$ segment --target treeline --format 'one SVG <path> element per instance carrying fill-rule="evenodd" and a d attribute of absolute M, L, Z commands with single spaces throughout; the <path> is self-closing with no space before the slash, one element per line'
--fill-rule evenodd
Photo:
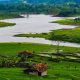
<path fill-rule="evenodd" d="M 3 12 L 0 12 L 0 20 L 5 19 L 18 18 L 22 18 L 23 16 L 19 15 L 21 14 L 10 12 L 5 12 L 7 13 Z"/>
<path fill-rule="evenodd" d="M 33 5 L 29 4 L 19 4 L 15 5 L 0 5 L 0 12 L 17 12 L 24 13 L 37 14 L 50 14 L 56 16 L 66 17 L 71 16 L 75 16 L 80 15 L 80 5 L 78 4 L 68 4 L 60 5 L 56 5 L 42 4 L 35 5 L 31 4 Z"/>

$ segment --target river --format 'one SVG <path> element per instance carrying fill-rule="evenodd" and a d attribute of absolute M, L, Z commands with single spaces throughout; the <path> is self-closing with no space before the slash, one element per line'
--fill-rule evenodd
<path fill-rule="evenodd" d="M 62 19 L 61 17 L 52 17 L 49 15 L 30 15 L 30 17 L 28 18 L 24 17 L 26 18 L 16 18 L 12 19 L 0 20 L 3 21 L 8 22 L 12 22 L 16 23 L 16 25 L 11 27 L 8 27 L 0 28 L 0 42 L 31 42 L 35 43 L 50 44 L 57 45 L 57 41 L 54 41 L 46 40 L 43 38 L 33 38 L 19 37 L 13 37 L 14 35 L 24 33 L 36 33 L 49 32 L 51 30 L 55 30 L 65 28 L 65 29 L 69 28 L 73 28 L 77 26 L 62 25 L 60 25 L 56 23 L 49 23 L 49 22 Z M 60 42 L 60 45 L 64 46 L 79 47 L 80 47 L 80 44 L 72 43 L 65 42 L 64 44 L 64 42 Z"/>

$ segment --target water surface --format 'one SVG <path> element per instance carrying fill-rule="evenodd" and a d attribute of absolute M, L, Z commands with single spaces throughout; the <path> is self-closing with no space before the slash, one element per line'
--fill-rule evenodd
<path fill-rule="evenodd" d="M 33 38 L 19 37 L 13 37 L 14 35 L 24 33 L 36 33 L 49 32 L 51 30 L 55 30 L 65 28 L 63 29 L 73 28 L 77 26 L 62 25 L 60 25 L 56 23 L 50 23 L 48 22 L 59 20 L 63 18 L 59 17 L 52 17 L 49 15 L 30 15 L 30 17 L 28 18 L 19 18 L 11 19 L 1 20 L 7 22 L 12 22 L 16 23 L 16 25 L 11 27 L 8 27 L 0 28 L 0 42 L 32 42 L 37 43 L 52 44 L 57 45 L 57 42 L 53 41 L 46 40 L 42 38 Z M 80 47 L 80 44 L 70 43 L 69 43 L 65 42 L 67 43 L 61 42 L 60 45 L 76 47 Z"/>

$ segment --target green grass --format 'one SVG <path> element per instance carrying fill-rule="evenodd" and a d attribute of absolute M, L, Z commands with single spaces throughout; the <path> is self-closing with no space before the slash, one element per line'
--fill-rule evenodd
<path fill-rule="evenodd" d="M 0 22 L 0 27 L 12 26 L 16 25 L 16 23 L 12 23 L 6 22 Z"/>
<path fill-rule="evenodd" d="M 41 77 L 34 75 L 23 74 L 23 69 L 17 68 L 0 68 L 0 80 L 80 80 L 80 63 L 77 63 L 73 62 L 75 63 L 71 62 L 61 62 L 57 63 L 55 62 L 51 62 L 47 61 L 48 67 L 48 76 L 44 77 Z M 75 70 L 75 65 L 77 67 Z"/>
<path fill-rule="evenodd" d="M 63 20 L 53 21 L 50 23 L 58 23 L 64 25 L 80 25 L 80 20 L 78 21 L 77 21 L 74 19 L 61 19 Z"/>
<path fill-rule="evenodd" d="M 69 62 L 65 61 L 57 62 L 49 61 L 49 59 L 47 58 L 42 57 L 38 56 L 34 56 L 34 57 L 30 59 L 33 61 L 38 61 L 38 62 L 42 61 L 47 63 L 48 65 L 48 76 L 44 77 L 40 77 L 35 75 L 31 75 L 25 74 L 23 72 L 23 68 L 0 68 L 0 80 L 80 80 L 80 63 L 76 62 Z M 38 54 L 40 52 L 48 51 L 48 52 L 56 49 L 56 46 L 49 45 L 45 44 L 29 43 L 0 43 L 0 55 L 11 56 L 16 56 L 19 51 L 26 50 L 32 50 L 36 52 L 35 54 Z M 64 47 L 60 47 L 60 49 L 62 49 L 66 52 L 73 52 L 80 51 L 80 48 Z M 76 65 L 76 70 L 75 68 Z"/>
<path fill-rule="evenodd" d="M 37 52 L 42 52 L 47 51 L 56 50 L 57 48 L 57 46 L 55 46 L 44 44 L 30 43 L 0 43 L 0 54 L 3 55 L 12 56 L 16 56 L 17 53 L 23 50 L 31 50 L 36 52 L 37 55 L 39 53 Z M 60 49 L 61 49 L 65 52 L 80 52 L 80 48 L 68 47 L 62 47 L 64 46 L 60 47 Z"/>
<path fill-rule="evenodd" d="M 71 42 L 80 43 L 80 34 L 79 36 L 80 32 L 80 27 L 76 27 L 78 28 L 70 29 L 66 29 L 58 30 L 54 30 L 50 33 L 54 34 L 51 39 L 63 41 Z M 53 23 L 58 23 L 64 25 L 75 25 L 80 26 L 80 20 L 75 20 L 78 18 L 74 19 L 65 19 L 52 22 Z"/>
<path fill-rule="evenodd" d="M 73 29 L 65 29 L 52 31 L 53 35 L 54 33 L 53 38 L 55 40 L 57 40 L 69 42 L 80 43 L 80 28 L 75 28 Z"/>

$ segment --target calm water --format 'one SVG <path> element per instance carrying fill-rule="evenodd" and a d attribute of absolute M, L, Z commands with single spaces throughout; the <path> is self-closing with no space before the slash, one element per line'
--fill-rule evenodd
<path fill-rule="evenodd" d="M 61 19 L 63 18 L 57 17 L 52 17 L 49 15 L 30 15 L 30 18 L 22 18 L 10 19 L 4 20 L 2 21 L 10 22 L 14 22 L 17 24 L 15 26 L 9 27 L 0 28 L 0 42 L 28 42 L 41 43 L 48 44 L 52 44 L 56 45 L 58 43 L 54 41 L 53 42 L 48 40 L 46 40 L 42 38 L 33 38 L 19 37 L 13 37 L 13 35 L 23 33 L 35 33 L 50 32 L 48 31 L 53 30 L 65 28 L 73 28 L 76 26 L 61 25 L 60 25 L 56 23 L 49 23 L 49 22 Z M 78 44 L 71 43 L 67 43 L 61 42 L 60 45 L 65 46 L 67 46 L 80 47 L 80 45 Z"/>

